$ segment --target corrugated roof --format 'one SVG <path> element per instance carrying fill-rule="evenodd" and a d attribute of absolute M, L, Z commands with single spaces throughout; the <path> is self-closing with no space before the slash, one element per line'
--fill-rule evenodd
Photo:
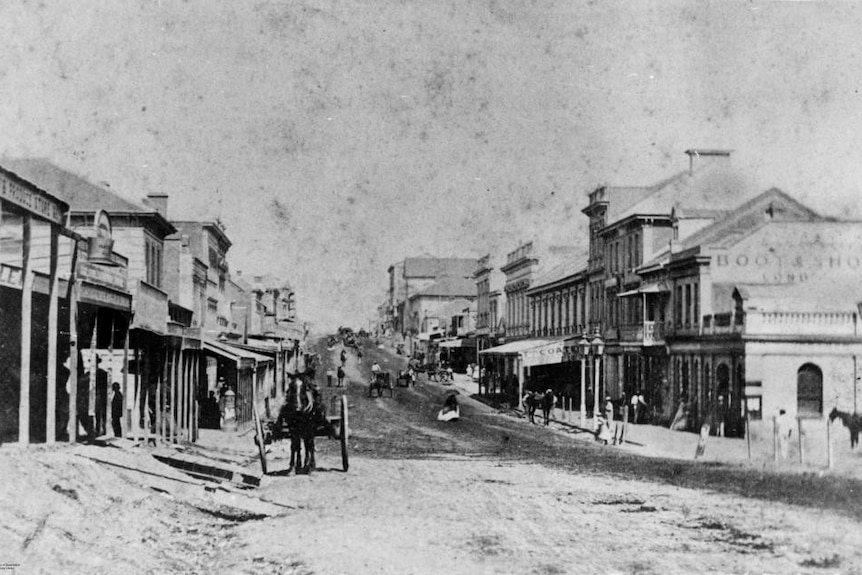
<path fill-rule="evenodd" d="M 477 298 L 477 288 L 475 280 L 469 278 L 453 277 L 444 277 L 422 290 L 411 296 L 411 299 L 421 296 L 448 297 L 454 297 Z"/>
<path fill-rule="evenodd" d="M 43 158 L 1 158 L 0 164 L 17 174 L 67 202 L 73 211 L 94 211 L 102 209 L 108 212 L 135 213 L 156 213 L 155 209 L 125 199 L 112 190 L 98 186 L 79 176 L 57 166 Z"/>
<path fill-rule="evenodd" d="M 579 252 L 568 256 L 563 261 L 552 267 L 545 272 L 537 276 L 536 280 L 532 282 L 530 291 L 537 290 L 544 286 L 552 284 L 577 273 L 586 270 L 588 262 L 588 251 L 579 251 Z"/>
<path fill-rule="evenodd" d="M 403 273 L 405 278 L 433 277 L 437 278 L 442 277 L 461 277 L 465 278 L 472 277 L 475 271 L 478 260 L 471 258 L 406 258 L 404 261 L 404 271 Z"/>

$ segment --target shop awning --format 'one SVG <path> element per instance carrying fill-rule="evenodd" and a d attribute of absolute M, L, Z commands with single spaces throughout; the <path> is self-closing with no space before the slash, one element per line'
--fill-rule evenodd
<path fill-rule="evenodd" d="M 543 365 L 558 364 L 571 359 L 571 348 L 579 338 L 571 336 L 567 338 L 559 338 L 544 344 L 526 350 L 522 352 L 524 366 L 529 367 Z"/>
<path fill-rule="evenodd" d="M 648 293 L 657 293 L 670 291 L 665 282 L 660 282 L 658 283 L 649 283 L 641 285 L 639 288 L 622 292 L 617 294 L 617 297 L 628 297 Z"/>
<path fill-rule="evenodd" d="M 211 340 L 203 340 L 203 347 L 204 350 L 221 356 L 236 363 L 238 367 L 252 367 L 257 363 L 273 362 L 273 358 L 265 355 L 263 355 L 225 343 Z"/>
<path fill-rule="evenodd" d="M 439 347 L 444 348 L 476 348 L 476 340 L 473 338 L 462 338 L 458 339 L 441 341 L 439 343 Z"/>
<path fill-rule="evenodd" d="M 522 353 L 527 350 L 536 347 L 542 346 L 557 340 L 546 338 L 540 339 L 536 338 L 513 341 L 512 342 L 480 351 L 479 354 L 486 355 L 516 355 Z"/>

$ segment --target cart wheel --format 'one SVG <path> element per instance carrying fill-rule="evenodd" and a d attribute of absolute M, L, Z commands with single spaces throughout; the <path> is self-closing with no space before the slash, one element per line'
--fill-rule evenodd
<path fill-rule="evenodd" d="M 347 472 L 349 467 L 348 454 L 348 412 L 347 397 L 342 394 L 341 399 L 340 437 L 343 472 Z"/>
<path fill-rule="evenodd" d="M 255 428 L 255 442 L 258 448 L 262 472 L 265 476 L 267 473 L 267 464 L 265 446 L 265 439 L 262 424 L 255 408 L 253 408 L 253 416 Z"/>

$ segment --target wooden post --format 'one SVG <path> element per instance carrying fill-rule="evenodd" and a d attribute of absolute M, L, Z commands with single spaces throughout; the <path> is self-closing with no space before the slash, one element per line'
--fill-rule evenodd
<path fill-rule="evenodd" d="M 59 295 L 58 251 L 59 245 L 59 234 L 57 225 L 51 223 L 50 256 L 50 274 L 48 324 L 48 342 L 47 388 L 46 401 L 47 405 L 46 434 L 46 444 L 52 444 L 56 443 L 56 411 L 57 369 L 59 328 L 58 321 Z"/>
<path fill-rule="evenodd" d="M 170 372 L 170 402 L 169 423 L 167 433 L 169 434 L 167 438 L 169 442 L 176 443 L 176 439 L 177 409 L 178 386 L 177 382 L 179 374 L 179 350 L 173 350 L 171 354 L 172 362 Z"/>
<path fill-rule="evenodd" d="M 199 368 L 200 350 L 192 357 L 192 387 L 193 385 L 191 419 L 192 417 L 192 434 L 191 438 L 192 442 L 196 442 L 198 434 L 198 402 L 197 398 L 198 388 Z"/>
<path fill-rule="evenodd" d="M 78 365 L 78 354 L 77 315 L 78 293 L 77 284 L 73 276 L 70 280 L 69 299 L 69 332 L 70 336 L 69 351 L 69 420 L 67 424 L 68 442 L 75 443 L 77 439 L 78 418 L 77 409 Z"/>
<path fill-rule="evenodd" d="M 833 469 L 834 462 L 833 459 L 833 451 L 831 439 L 831 434 L 832 420 L 828 418 L 826 419 L 827 443 L 827 455 L 828 469 Z"/>
<path fill-rule="evenodd" d="M 87 439 L 93 439 L 99 435 L 99 431 L 96 427 L 95 420 L 95 396 L 96 380 L 98 367 L 97 363 L 98 323 L 98 318 L 99 314 L 97 309 L 94 319 L 93 331 L 91 335 L 90 350 L 90 366 L 88 392 L 88 406 L 87 417 L 92 419 L 87 420 L 93 435 Z"/>
<path fill-rule="evenodd" d="M 133 431 L 134 440 L 137 442 L 142 441 L 143 437 L 142 433 L 141 416 L 142 387 L 141 380 L 142 363 L 140 354 L 139 343 L 136 339 L 134 354 L 136 369 L 134 380 L 133 405 L 131 416 L 131 423 Z M 130 333 L 131 322 L 129 324 L 129 331 Z"/>
<path fill-rule="evenodd" d="M 116 311 L 111 311 L 111 327 L 108 351 L 109 356 L 111 361 L 110 366 L 110 371 L 107 371 L 108 377 L 104 410 L 102 416 L 105 426 L 106 435 L 113 436 L 111 417 L 111 396 L 114 378 L 114 349 L 115 321 Z"/>
<path fill-rule="evenodd" d="M 30 262 L 31 240 L 31 217 L 28 213 L 23 218 L 22 247 L 22 280 L 21 320 L 20 359 L 20 376 L 19 387 L 20 391 L 19 404 L 19 443 L 24 446 L 29 445 L 30 439 L 30 388 L 31 354 L 32 312 L 32 290 L 34 277 Z"/>
<path fill-rule="evenodd" d="M 123 364 L 122 387 L 124 401 L 123 412 L 125 415 L 122 422 L 123 434 L 124 437 L 130 432 L 128 411 L 125 406 L 128 405 L 128 381 L 129 361 L 130 335 L 129 324 L 127 321 L 124 340 L 123 359 Z"/>
<path fill-rule="evenodd" d="M 798 427 L 798 436 L 799 452 L 799 456 L 800 464 L 804 464 L 803 444 L 802 427 L 802 418 L 797 417 Z"/>
<path fill-rule="evenodd" d="M 751 460 L 751 444 L 750 421 L 750 414 L 746 408 L 745 431 L 747 446 L 748 460 Z"/>

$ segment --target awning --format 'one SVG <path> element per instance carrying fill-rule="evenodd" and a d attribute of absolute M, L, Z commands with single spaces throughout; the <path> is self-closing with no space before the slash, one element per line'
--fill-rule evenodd
<path fill-rule="evenodd" d="M 617 297 L 626 297 L 648 293 L 654 293 L 667 292 L 670 290 L 664 282 L 659 282 L 657 283 L 649 283 L 641 285 L 639 288 L 622 292 L 617 294 Z"/>
<path fill-rule="evenodd" d="M 563 341 L 565 338 L 531 338 L 512 342 L 480 351 L 479 354 L 490 355 L 515 355 L 520 354 L 530 349 L 542 346 L 559 341 Z"/>
<path fill-rule="evenodd" d="M 458 339 L 441 341 L 439 343 L 439 347 L 444 348 L 476 348 L 476 340 L 473 338 L 462 338 Z"/>
<path fill-rule="evenodd" d="M 253 367 L 257 363 L 273 362 L 273 358 L 233 346 L 229 344 L 210 340 L 203 340 L 203 347 L 204 350 L 221 356 L 236 363 L 238 367 Z"/>
<path fill-rule="evenodd" d="M 567 338 L 561 338 L 554 341 L 525 350 L 522 354 L 524 366 L 528 367 L 542 365 L 557 364 L 569 360 L 566 350 L 566 344 L 576 340 L 576 336 Z"/>

